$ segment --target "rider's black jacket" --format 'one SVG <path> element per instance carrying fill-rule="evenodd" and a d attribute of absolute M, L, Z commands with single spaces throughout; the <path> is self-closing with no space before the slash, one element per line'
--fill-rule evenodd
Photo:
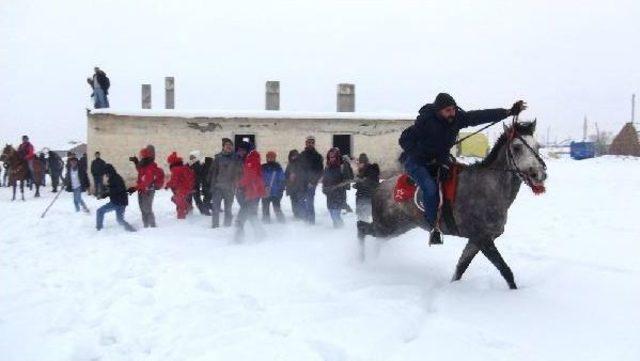
<path fill-rule="evenodd" d="M 427 104 L 421 108 L 414 124 L 402 132 L 399 142 L 403 150 L 400 160 L 403 162 L 409 157 L 420 165 L 426 166 L 430 164 L 447 164 L 449 160 L 450 149 L 454 146 L 460 129 L 481 124 L 499 121 L 509 116 L 509 111 L 502 108 L 471 111 L 466 112 L 458 107 L 453 123 L 437 116 L 437 110 L 433 104 Z"/>

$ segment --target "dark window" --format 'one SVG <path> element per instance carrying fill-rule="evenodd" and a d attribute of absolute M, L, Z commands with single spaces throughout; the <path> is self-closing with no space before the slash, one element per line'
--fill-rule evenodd
<path fill-rule="evenodd" d="M 234 143 L 237 151 L 237 146 L 240 142 L 245 141 L 249 142 L 250 143 L 254 146 L 254 150 L 257 146 L 255 142 L 255 135 L 253 134 L 236 134 L 234 139 Z"/>
<path fill-rule="evenodd" d="M 342 155 L 347 155 L 352 156 L 351 143 L 352 145 L 352 135 L 346 134 L 336 134 L 334 135 L 333 136 L 333 147 L 340 149 Z"/>

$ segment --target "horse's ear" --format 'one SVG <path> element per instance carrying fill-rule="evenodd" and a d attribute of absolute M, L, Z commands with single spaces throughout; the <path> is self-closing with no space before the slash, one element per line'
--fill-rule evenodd
<path fill-rule="evenodd" d="M 535 132 L 537 122 L 537 118 L 534 118 L 534 119 L 532 123 L 532 133 Z"/>
<path fill-rule="evenodd" d="M 508 130 L 508 128 L 506 124 L 502 123 L 504 132 L 506 133 Z"/>

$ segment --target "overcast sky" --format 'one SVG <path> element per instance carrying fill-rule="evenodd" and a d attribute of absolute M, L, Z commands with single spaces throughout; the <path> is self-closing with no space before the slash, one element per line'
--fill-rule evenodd
<path fill-rule="evenodd" d="M 36 146 L 64 147 L 67 141 L 86 139 L 86 113 L 90 91 L 85 81 L 96 64 L 105 70 L 112 81 L 110 100 L 112 108 L 139 109 L 141 83 L 152 83 L 154 109 L 163 107 L 163 77 L 176 76 L 176 109 L 264 109 L 264 81 L 281 80 L 281 110 L 334 111 L 336 84 L 344 81 L 356 83 L 356 111 L 414 113 L 440 91 L 450 92 L 464 109 L 507 106 L 520 97 L 528 101 L 531 108 L 522 116 L 539 119 L 539 134 L 544 138 L 549 127 L 552 139 L 581 138 L 583 116 L 603 129 L 617 132 L 630 118 L 630 94 L 640 92 L 640 1 L 441 1 L 437 4 L 427 1 L 188 1 L 0 0 L 0 142 L 18 142 L 21 134 L 29 134 Z"/>

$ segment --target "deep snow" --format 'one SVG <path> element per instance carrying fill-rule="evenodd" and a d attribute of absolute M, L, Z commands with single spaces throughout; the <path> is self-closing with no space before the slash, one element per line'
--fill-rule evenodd
<path fill-rule="evenodd" d="M 316 196 L 319 224 L 311 228 L 295 222 L 266 225 L 259 241 L 255 238 L 241 245 L 231 243 L 233 229 L 210 230 L 209 218 L 194 214 L 185 221 L 177 221 L 168 194 L 163 192 L 154 203 L 160 228 L 129 234 L 116 225 L 113 214 L 106 216 L 106 230 L 95 232 L 95 209 L 104 202 L 85 196 L 93 215 L 74 213 L 70 194 L 64 193 L 43 221 L 39 216 L 53 196 L 47 188 L 42 199 L 11 202 L 8 188 L 0 188 L 0 360 L 507 360 L 640 360 L 640 224 L 640 160 L 605 157 L 582 161 L 550 160 L 546 195 L 538 196 L 523 188 L 511 210 L 505 234 L 496 243 L 513 270 L 520 289 L 511 292 L 493 266 L 481 255 L 476 258 L 460 283 L 448 282 L 465 240 L 446 236 L 444 246 L 426 247 L 427 233 L 416 230 L 382 245 L 377 258 L 373 241 L 368 241 L 368 262 L 358 263 L 353 214 L 346 215 L 346 229 L 332 230 L 323 195 Z M 141 224 L 136 200 L 133 196 L 125 217 L 137 227 Z"/>

